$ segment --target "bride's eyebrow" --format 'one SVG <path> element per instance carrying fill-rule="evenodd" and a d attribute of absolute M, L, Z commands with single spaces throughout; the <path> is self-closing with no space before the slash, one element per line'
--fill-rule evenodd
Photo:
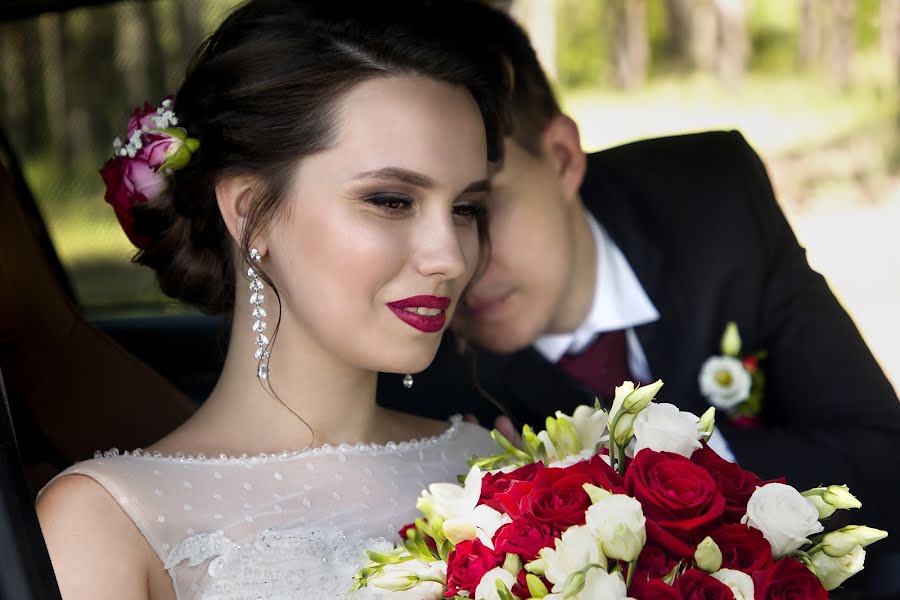
<path fill-rule="evenodd" d="M 392 181 L 406 184 L 428 190 L 439 187 L 438 182 L 429 176 L 422 173 L 399 167 L 386 167 L 360 173 L 353 177 L 354 180 Z M 486 192 L 490 190 L 490 183 L 488 179 L 483 179 L 470 184 L 460 193 L 481 192 Z"/>

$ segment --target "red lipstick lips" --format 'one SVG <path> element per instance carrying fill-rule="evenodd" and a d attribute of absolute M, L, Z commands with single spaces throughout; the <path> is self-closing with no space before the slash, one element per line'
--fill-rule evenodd
<path fill-rule="evenodd" d="M 446 309 L 451 305 L 451 299 L 447 297 L 440 297 L 428 295 L 420 295 L 388 303 L 387 306 L 393 311 L 396 316 L 409 325 L 421 331 L 428 333 L 438 332 L 443 328 L 446 321 Z"/>

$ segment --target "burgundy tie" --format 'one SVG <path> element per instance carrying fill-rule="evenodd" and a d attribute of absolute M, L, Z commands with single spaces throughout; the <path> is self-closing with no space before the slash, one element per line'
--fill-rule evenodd
<path fill-rule="evenodd" d="M 558 365 L 572 377 L 592 391 L 599 394 L 604 398 L 610 400 L 614 397 L 615 387 L 627 380 L 633 380 L 628 367 L 626 337 L 624 329 L 602 333 L 585 349 L 577 354 L 566 354 L 558 361 Z"/>

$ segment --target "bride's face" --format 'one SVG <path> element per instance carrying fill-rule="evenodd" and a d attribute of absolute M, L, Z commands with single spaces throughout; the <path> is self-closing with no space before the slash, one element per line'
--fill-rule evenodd
<path fill-rule="evenodd" d="M 485 130 L 477 105 L 467 90 L 419 77 L 387 77 L 368 80 L 354 87 L 340 104 L 336 143 L 327 150 L 303 159 L 298 165 L 285 210 L 266 234 L 268 251 L 264 266 L 279 288 L 283 305 L 279 344 L 284 344 L 282 353 L 298 346 L 323 351 L 361 368 L 392 372 L 416 372 L 428 366 L 462 293 L 479 263 L 479 240 L 476 215 L 482 209 L 488 188 Z M 301 356 L 290 356 L 286 361 L 301 360 Z"/>

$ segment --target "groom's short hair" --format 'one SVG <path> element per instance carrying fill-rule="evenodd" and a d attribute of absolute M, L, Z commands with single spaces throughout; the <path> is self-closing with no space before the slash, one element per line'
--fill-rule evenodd
<path fill-rule="evenodd" d="M 474 11 L 474 28 L 486 43 L 493 44 L 509 71 L 512 87 L 510 100 L 511 134 L 513 140 L 530 153 L 536 156 L 541 154 L 540 142 L 542 133 L 546 125 L 561 112 L 553 90 L 542 68 L 528 36 L 521 26 L 504 11 L 492 8 L 486 3 Z M 469 30 L 468 35 L 475 33 Z"/>

